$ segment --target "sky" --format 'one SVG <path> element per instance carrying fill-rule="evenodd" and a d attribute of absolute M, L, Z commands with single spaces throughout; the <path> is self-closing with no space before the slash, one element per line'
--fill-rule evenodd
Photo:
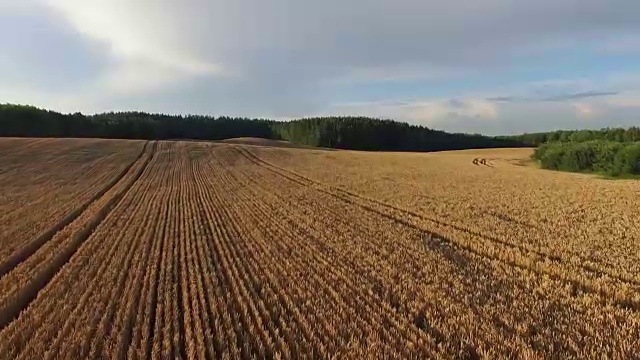
<path fill-rule="evenodd" d="M 205 114 L 269 118 L 279 120 L 324 115 L 362 115 L 399 120 L 443 130 L 493 135 L 566 129 L 640 126 L 640 0 L 320 0 L 0 0 L 0 103 L 28 104 L 59 111 L 90 113 L 127 110 L 181 114 Z"/>

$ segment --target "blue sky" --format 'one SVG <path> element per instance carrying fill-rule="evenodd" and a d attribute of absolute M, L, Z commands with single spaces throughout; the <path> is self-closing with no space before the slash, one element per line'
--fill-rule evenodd
<path fill-rule="evenodd" d="M 363 115 L 390 118 L 450 131 L 502 134 L 574 128 L 639 125 L 640 117 L 640 2 L 636 0 L 450 0 L 446 2 L 431 0 L 326 0 L 321 2 L 301 0 L 31 0 L 0 0 L 0 102 L 24 103 L 61 111 L 90 113 L 113 110 L 135 110 L 170 113 L 194 113 L 286 119 L 307 116 L 332 115 Z"/>

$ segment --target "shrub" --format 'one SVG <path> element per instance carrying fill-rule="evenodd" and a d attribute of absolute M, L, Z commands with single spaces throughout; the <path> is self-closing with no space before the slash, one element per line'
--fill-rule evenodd
<path fill-rule="evenodd" d="M 594 171 L 611 175 L 615 175 L 614 172 L 614 165 L 619 151 L 625 146 L 621 143 L 617 142 L 599 142 L 598 150 L 595 155 L 595 159 L 593 167 L 593 171 Z"/>
<path fill-rule="evenodd" d="M 640 143 L 633 143 L 623 148 L 618 152 L 614 162 L 613 169 L 611 174 L 615 176 L 626 175 L 635 175 L 640 174 Z"/>
<path fill-rule="evenodd" d="M 540 161 L 542 168 L 549 169 L 576 172 L 596 172 L 616 176 L 635 175 L 640 174 L 640 142 L 626 143 L 602 140 L 593 140 L 584 142 L 564 142 L 548 143 L 541 146 L 535 150 L 533 157 Z"/>

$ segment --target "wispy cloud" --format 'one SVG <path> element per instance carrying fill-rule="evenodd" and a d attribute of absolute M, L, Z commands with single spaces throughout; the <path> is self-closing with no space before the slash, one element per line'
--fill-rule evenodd
<path fill-rule="evenodd" d="M 353 103 L 342 103 L 333 105 L 330 110 L 331 113 L 346 114 L 355 114 L 369 116 L 379 116 L 407 121 L 411 123 L 430 126 L 440 123 L 449 119 L 475 119 L 490 120 L 495 119 L 498 115 L 498 110 L 495 104 L 480 98 L 444 98 L 442 99 L 416 99 L 400 101 L 359 102 Z"/>
<path fill-rule="evenodd" d="M 486 100 L 494 102 L 505 103 L 519 102 L 528 100 L 528 98 L 526 98 L 518 96 L 492 96 L 494 97 L 490 97 L 486 98 Z"/>
<path fill-rule="evenodd" d="M 595 90 L 591 91 L 587 91 L 575 93 L 570 93 L 551 95 L 547 96 L 543 95 L 539 96 L 519 96 L 513 95 L 488 97 L 487 100 L 497 102 L 506 103 L 529 102 L 555 102 L 572 101 L 591 98 L 611 96 L 620 94 L 620 91 L 598 91 Z"/>
<path fill-rule="evenodd" d="M 562 94 L 550 96 L 542 99 L 542 101 L 569 101 L 574 100 L 591 98 L 598 97 L 610 96 L 620 94 L 616 91 L 597 91 L 589 91 L 576 93 Z"/>

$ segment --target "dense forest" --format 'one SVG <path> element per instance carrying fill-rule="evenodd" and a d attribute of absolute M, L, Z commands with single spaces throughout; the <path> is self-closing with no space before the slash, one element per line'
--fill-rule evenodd
<path fill-rule="evenodd" d="M 196 115 L 180 116 L 159 114 L 149 114 L 141 112 L 113 112 L 87 116 L 80 113 L 66 114 L 20 105 L 0 104 L 0 136 L 29 137 L 84 137 L 134 139 L 190 139 L 215 140 L 242 136 L 261 137 L 271 137 L 271 129 L 272 121 L 256 119 L 221 117 L 216 118 Z"/>
<path fill-rule="evenodd" d="M 626 128 L 606 128 L 598 130 L 565 130 L 537 133 L 532 133 L 513 136 L 506 136 L 500 138 L 513 140 L 529 146 L 538 147 L 532 157 L 540 162 L 541 167 L 548 169 L 575 172 L 591 172 L 613 176 L 624 176 L 640 174 L 640 128 L 636 127 Z"/>
<path fill-rule="evenodd" d="M 285 140 L 295 143 L 315 146 L 359 150 L 416 151 L 427 151 L 522 146 L 521 142 L 515 139 L 489 137 L 480 135 L 453 134 L 399 122 L 361 117 L 336 117 L 312 118 L 281 122 L 263 119 L 257 119 L 185 115 L 150 114 L 142 112 L 113 112 L 94 115 L 84 115 L 80 113 L 64 114 L 23 105 L 0 104 L 0 136 L 27 137 L 88 137 L 134 139 L 184 139 L 217 140 L 238 137 L 258 137 Z"/>
<path fill-rule="evenodd" d="M 598 130 L 565 130 L 537 133 L 531 133 L 513 136 L 505 136 L 499 138 L 513 140 L 528 146 L 537 147 L 533 158 L 539 161 L 542 168 L 556 170 L 575 172 L 592 172 L 617 177 L 625 177 L 631 175 L 640 175 L 640 127 L 632 127 L 627 129 L 621 128 L 606 128 Z"/>
<path fill-rule="evenodd" d="M 534 158 L 540 161 L 542 168 L 575 172 L 594 172 L 611 176 L 640 175 L 640 142 L 626 142 L 603 140 L 587 140 L 589 141 L 552 142 L 540 145 L 534 153 Z"/>
<path fill-rule="evenodd" d="M 288 141 L 308 145 L 343 149 L 413 151 L 425 151 L 452 150 L 476 148 L 509 147 L 517 147 L 523 145 L 516 140 L 508 139 L 501 139 L 474 134 L 454 134 L 400 122 L 362 117 L 325 117 L 303 119 L 286 122 L 274 122 L 272 128 L 276 137 Z"/>

